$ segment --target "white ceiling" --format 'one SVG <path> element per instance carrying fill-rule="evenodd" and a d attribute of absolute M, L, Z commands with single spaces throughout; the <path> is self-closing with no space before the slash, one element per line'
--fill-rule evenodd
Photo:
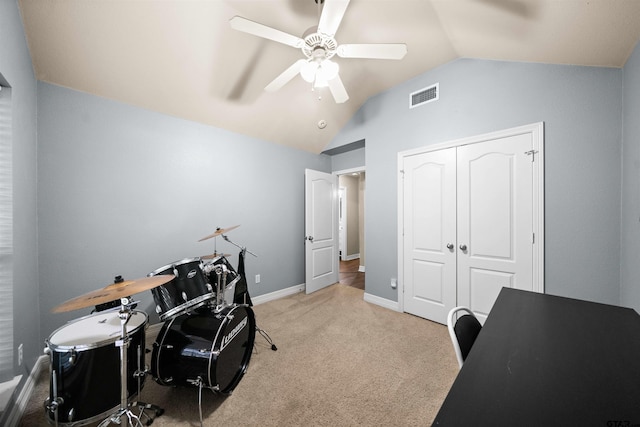
<path fill-rule="evenodd" d="M 231 29 L 228 20 L 236 14 L 299 37 L 318 22 L 318 7 L 313 0 L 19 0 L 27 39 L 37 79 L 155 111 L 312 152 L 321 152 L 368 98 L 437 66 L 460 57 L 611 67 L 623 67 L 640 37 L 640 0 L 352 0 L 335 37 L 338 43 L 406 43 L 408 52 L 402 61 L 334 58 L 340 64 L 340 75 L 350 98 L 345 104 L 336 104 L 329 93 L 312 92 L 310 85 L 297 76 L 277 93 L 264 92 L 264 87 L 295 61 L 303 57 L 300 50 Z M 326 129 L 318 129 L 319 120 L 327 121 Z"/>

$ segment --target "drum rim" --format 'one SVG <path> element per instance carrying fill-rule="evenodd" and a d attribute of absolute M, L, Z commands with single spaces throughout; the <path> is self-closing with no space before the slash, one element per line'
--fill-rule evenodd
<path fill-rule="evenodd" d="M 173 270 L 174 266 L 173 262 L 164 266 L 158 268 L 147 274 L 147 278 L 148 277 L 159 275 L 163 275 L 160 273 L 170 268 Z M 168 271 L 166 274 L 173 274 L 173 272 L 169 273 Z"/>
<path fill-rule="evenodd" d="M 189 310 L 201 307 L 216 296 L 213 292 L 210 292 L 199 296 L 169 310 L 162 314 L 158 314 L 161 321 L 165 321 L 183 314 L 186 314 Z"/>
<path fill-rule="evenodd" d="M 92 317 L 97 317 L 97 315 L 106 313 L 104 312 L 98 312 L 70 321 L 53 331 L 45 341 L 48 348 L 53 351 L 62 352 L 58 350 L 66 351 L 73 350 L 79 352 L 99 348 L 105 346 L 114 342 L 121 338 L 119 334 L 109 338 L 88 344 L 72 345 L 61 345 L 52 343 L 51 340 L 56 333 L 76 323 Z M 146 312 L 139 310 L 132 310 L 132 313 L 136 315 L 142 314 L 144 318 L 140 325 L 139 325 L 127 333 L 131 336 L 135 334 L 141 329 L 145 330 L 148 325 L 148 316 Z"/>
<path fill-rule="evenodd" d="M 184 264 L 188 264 L 194 262 L 202 263 L 202 257 L 194 257 L 192 258 L 186 258 L 176 261 L 170 263 L 158 268 L 147 274 L 147 277 L 158 275 L 163 271 L 169 268 L 175 269 L 177 265 L 178 267 Z M 172 273 L 166 273 L 169 274 L 174 274 Z"/>
<path fill-rule="evenodd" d="M 202 258 L 200 257 L 194 257 L 192 258 L 185 258 L 181 260 L 177 261 L 176 261 L 173 263 L 172 264 L 174 267 L 183 265 L 184 264 L 188 264 L 194 262 L 202 263 Z"/>
<path fill-rule="evenodd" d="M 236 387 L 246 372 L 251 358 L 255 341 L 255 315 L 252 308 L 246 304 L 231 304 L 224 308 L 232 308 L 225 314 L 225 318 L 216 332 L 211 349 L 211 355 L 208 365 L 208 382 L 210 387 L 215 389 L 221 393 L 228 394 Z M 217 376 L 217 372 L 213 369 L 213 375 L 217 383 L 212 382 L 212 364 L 216 361 L 216 365 L 221 352 L 220 348 L 222 339 L 224 335 L 219 334 L 230 320 L 229 315 L 239 308 L 244 308 L 249 321 L 246 327 L 253 328 L 253 334 L 250 333 L 250 337 L 247 348 L 244 354 L 241 362 L 240 369 L 233 378 L 231 382 L 223 389 L 220 386 Z"/>
<path fill-rule="evenodd" d="M 205 264 L 206 265 L 215 264 L 216 262 L 217 261 L 222 260 L 226 261 L 227 264 L 231 265 L 227 258 L 223 255 L 218 255 L 216 257 L 206 261 Z"/>
<path fill-rule="evenodd" d="M 169 378 L 166 382 L 164 378 L 160 378 L 160 363 L 161 351 L 163 347 L 168 333 L 171 329 L 174 322 L 180 316 L 176 316 L 172 318 L 165 321 L 153 345 L 153 350 L 151 363 L 151 367 L 153 375 L 155 381 L 161 385 L 170 385 L 172 382 L 172 378 Z M 155 366 L 155 371 L 154 368 L 154 364 Z M 155 360 L 155 364 L 153 363 Z"/>

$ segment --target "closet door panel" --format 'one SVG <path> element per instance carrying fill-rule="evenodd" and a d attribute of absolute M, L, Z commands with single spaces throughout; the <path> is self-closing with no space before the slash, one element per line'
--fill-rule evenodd
<path fill-rule="evenodd" d="M 529 134 L 522 134 L 459 147 L 457 155 L 458 198 L 457 203 L 458 246 L 457 251 L 458 281 L 458 305 L 469 306 L 483 322 L 486 318 L 501 287 L 505 286 L 532 290 L 533 249 L 532 244 L 532 178 L 532 161 L 526 152 L 531 149 L 532 142 Z"/>
<path fill-rule="evenodd" d="M 455 148 L 431 152 L 423 153 L 405 158 L 403 167 L 404 173 L 403 197 L 404 203 L 403 223 L 404 233 L 404 311 L 445 324 L 448 311 L 456 305 L 456 270 L 455 261 L 456 205 Z"/>

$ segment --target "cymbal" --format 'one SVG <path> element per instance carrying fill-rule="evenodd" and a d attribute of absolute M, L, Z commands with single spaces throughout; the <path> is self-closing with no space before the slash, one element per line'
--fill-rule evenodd
<path fill-rule="evenodd" d="M 199 257 L 202 259 L 214 259 L 220 257 L 230 257 L 231 255 L 231 254 L 213 253 L 215 254 L 206 255 Z"/>
<path fill-rule="evenodd" d="M 225 229 L 222 229 L 218 227 L 214 233 L 202 238 L 197 242 L 200 242 L 218 236 L 234 229 L 240 226 L 241 225 L 237 225 L 235 226 L 229 227 Z"/>
<path fill-rule="evenodd" d="M 125 281 L 111 284 L 102 289 L 97 290 L 69 300 L 51 309 L 53 313 L 60 313 L 97 305 L 112 301 L 151 289 L 173 280 L 176 276 L 172 275 L 160 275 L 148 277 L 130 281 Z"/>

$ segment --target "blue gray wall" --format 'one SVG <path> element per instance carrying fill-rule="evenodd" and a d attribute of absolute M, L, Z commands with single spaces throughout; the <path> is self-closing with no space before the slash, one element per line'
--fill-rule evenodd
<path fill-rule="evenodd" d="M 41 310 L 41 336 L 45 337 L 65 321 L 83 315 L 83 310 L 53 315 L 49 310 L 64 301 L 110 284 L 117 274 L 131 281 L 174 261 L 219 252 L 230 253 L 229 261 L 237 267 L 239 249 L 220 238 L 196 242 L 220 228 L 242 225 L 226 234 L 230 239 L 259 256 L 247 255 L 246 264 L 250 293 L 253 297 L 304 283 L 304 168 L 330 172 L 330 158 L 265 142 L 211 127 L 167 116 L 49 84 L 39 82 L 38 91 L 38 201 Z M 136 295 L 146 313 L 154 313 L 151 291 Z M 261 283 L 254 284 L 255 274 L 261 274 Z"/>
<path fill-rule="evenodd" d="M 624 101 L 623 130 L 624 136 L 622 169 L 623 173 L 622 192 L 621 273 L 621 304 L 632 307 L 640 313 L 640 43 L 624 67 Z"/>
<path fill-rule="evenodd" d="M 366 143 L 367 191 L 365 209 L 365 227 L 367 260 L 366 292 L 397 302 L 397 291 L 389 287 L 390 278 L 397 277 L 397 153 L 405 150 L 537 122 L 545 122 L 545 240 L 545 285 L 548 293 L 616 304 L 620 303 L 620 249 L 622 113 L 622 69 L 613 69 L 460 59 L 423 74 L 369 100 L 349 122 L 327 148 L 332 149 L 363 139 Z M 414 109 L 408 109 L 408 94 L 435 83 L 440 83 L 440 100 Z"/>
<path fill-rule="evenodd" d="M 13 301 L 14 319 L 14 345 L 24 344 L 24 366 L 17 367 L 17 350 L 14 357 L 16 374 L 24 374 L 23 383 L 33 367 L 36 360 L 42 353 L 43 344 L 39 337 L 41 307 L 39 303 L 37 241 L 37 216 L 36 149 L 37 145 L 36 118 L 36 83 L 22 25 L 22 21 L 16 1 L 0 1 L 0 73 L 12 88 L 13 189 L 14 253 L 13 259 L 14 271 L 13 275 L 14 283 Z"/>
<path fill-rule="evenodd" d="M 242 225 L 227 235 L 260 256 L 246 259 L 251 295 L 261 295 L 304 282 L 303 170 L 307 168 L 329 171 L 367 165 L 366 215 L 367 293 L 397 301 L 397 292 L 389 287 L 389 277 L 397 277 L 396 158 L 399 151 L 535 122 L 545 121 L 546 167 L 546 288 L 551 293 L 640 308 L 640 171 L 640 55 L 638 47 L 623 70 L 460 59 L 417 77 L 369 100 L 327 149 L 365 139 L 367 148 L 329 158 L 294 150 L 35 81 L 16 1 L 0 1 L 0 73 L 12 87 L 14 158 L 14 288 L 15 344 L 24 343 L 25 365 L 15 372 L 28 373 L 42 352 L 43 340 L 52 330 L 81 313 L 50 314 L 50 309 L 63 301 L 108 284 L 118 273 L 131 280 L 169 262 L 212 252 L 213 242 L 195 242 L 219 226 Z M 441 100 L 410 111 L 407 107 L 407 94 L 439 81 Z M 232 253 L 231 262 L 237 262 L 237 250 L 219 239 L 217 250 Z M 141 308 L 150 311 L 151 295 L 142 295 Z M 253 285 L 253 275 L 261 274 L 262 284 Z"/>

